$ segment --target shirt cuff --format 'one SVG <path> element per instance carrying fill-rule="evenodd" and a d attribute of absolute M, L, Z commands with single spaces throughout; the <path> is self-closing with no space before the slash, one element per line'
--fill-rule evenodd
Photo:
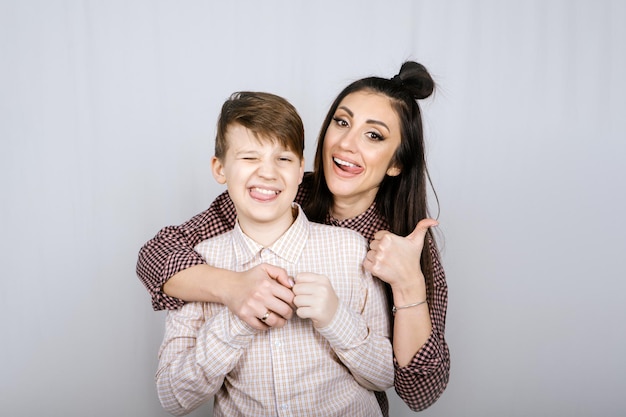
<path fill-rule="evenodd" d="M 234 348 L 243 348 L 248 346 L 256 333 L 256 330 L 224 307 L 216 314 L 207 320 L 205 325 L 205 329 L 210 332 L 217 338 L 224 343 Z"/>
<path fill-rule="evenodd" d="M 364 320 L 354 312 L 346 307 L 343 303 L 339 303 L 337 310 L 332 320 L 327 326 L 316 329 L 320 334 L 326 338 L 333 348 L 338 349 L 349 349 L 359 344 L 368 337 L 368 328 Z"/>
<path fill-rule="evenodd" d="M 442 353 L 438 343 L 438 339 L 434 333 L 432 333 L 425 343 L 415 355 L 409 364 L 403 367 L 399 366 L 394 355 L 394 365 L 397 371 L 401 373 L 406 372 L 426 375 L 430 374 L 438 369 L 442 361 Z"/>

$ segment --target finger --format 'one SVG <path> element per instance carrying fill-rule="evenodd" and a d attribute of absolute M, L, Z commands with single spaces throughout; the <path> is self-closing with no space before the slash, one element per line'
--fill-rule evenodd
<path fill-rule="evenodd" d="M 282 327 L 286 324 L 286 320 L 277 314 L 273 311 L 268 309 L 263 315 L 259 316 L 258 320 L 261 324 L 267 328 L 271 327 L 276 328 Z"/>
<path fill-rule="evenodd" d="M 295 297 L 303 295 L 313 294 L 315 290 L 316 284 L 311 283 L 307 282 L 298 282 L 293 286 L 294 301 L 295 303 Z"/>
<path fill-rule="evenodd" d="M 244 320 L 247 324 L 257 330 L 265 330 L 269 329 L 269 326 L 264 323 L 256 317 L 253 317 L 249 320 Z"/>
<path fill-rule="evenodd" d="M 363 262 L 363 266 L 366 271 L 376 276 L 378 272 L 377 261 L 375 255 L 372 255 L 368 252 Z"/>
<path fill-rule="evenodd" d="M 427 218 L 420 221 L 416 226 L 413 232 L 406 237 L 412 240 L 423 240 L 429 228 L 438 226 L 439 224 L 437 220 Z"/>
<path fill-rule="evenodd" d="M 312 273 L 308 273 L 307 272 L 303 273 L 300 273 L 295 276 L 295 284 L 309 283 L 318 282 L 320 279 L 320 275 Z"/>
<path fill-rule="evenodd" d="M 311 307 L 315 305 L 320 302 L 320 301 L 319 297 L 309 294 L 304 294 L 306 295 L 301 295 L 294 297 L 294 304 L 296 305 L 297 309 L 298 310 L 304 307 Z"/>
<path fill-rule="evenodd" d="M 286 271 L 282 268 L 273 265 L 265 264 L 264 269 L 270 278 L 272 278 L 285 287 L 290 288 L 293 286 L 293 281 L 288 275 Z"/>
<path fill-rule="evenodd" d="M 390 233 L 389 231 L 385 230 L 380 230 L 374 234 L 374 240 L 378 240 L 382 239 L 385 235 Z"/>
<path fill-rule="evenodd" d="M 287 304 L 289 304 L 292 302 L 294 294 L 292 290 L 283 286 L 279 284 L 275 284 L 271 289 L 272 295 L 277 299 L 282 301 Z"/>
<path fill-rule="evenodd" d="M 292 305 L 293 301 L 293 295 L 291 299 L 288 304 L 277 299 L 270 300 L 266 303 L 267 309 L 271 311 L 278 317 L 289 320 L 293 315 L 293 309 Z"/>
<path fill-rule="evenodd" d="M 310 307 L 306 306 L 305 307 L 301 307 L 296 310 L 296 312 L 297 316 L 303 319 L 308 319 L 312 318 L 314 314 L 314 310 Z"/>
<path fill-rule="evenodd" d="M 284 326 L 287 322 L 288 321 L 276 314 L 272 313 L 264 322 L 266 327 L 275 328 L 280 328 Z"/>
<path fill-rule="evenodd" d="M 375 262 L 378 260 L 379 256 L 379 250 L 371 249 L 366 253 L 366 259 L 370 261 L 371 262 Z"/>

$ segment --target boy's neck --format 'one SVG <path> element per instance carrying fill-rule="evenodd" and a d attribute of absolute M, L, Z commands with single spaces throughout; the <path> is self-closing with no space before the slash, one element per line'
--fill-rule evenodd
<path fill-rule="evenodd" d="M 260 222 L 244 218 L 238 217 L 237 221 L 244 234 L 256 242 L 264 247 L 269 247 L 281 237 L 289 228 L 292 225 L 298 214 L 298 210 L 297 207 L 292 207 L 291 211 L 291 216 L 285 216 L 270 222 Z"/>

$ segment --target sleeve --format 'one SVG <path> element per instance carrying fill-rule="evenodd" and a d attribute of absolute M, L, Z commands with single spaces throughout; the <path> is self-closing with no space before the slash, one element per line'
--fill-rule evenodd
<path fill-rule="evenodd" d="M 390 337 L 390 323 L 384 287 L 380 280 L 376 280 L 368 273 L 364 271 L 359 260 L 364 258 L 365 252 L 362 257 L 354 260 L 353 264 L 359 266 L 359 282 L 362 284 L 358 291 L 359 309 L 350 308 L 344 300 L 340 301 L 337 312 L 330 323 L 325 327 L 316 330 L 327 339 L 341 361 L 350 371 L 358 383 L 369 390 L 378 391 L 383 391 L 393 386 L 394 376 L 393 353 Z"/>
<path fill-rule="evenodd" d="M 421 411 L 433 404 L 442 394 L 447 386 L 449 380 L 450 364 L 450 355 L 448 346 L 445 340 L 445 326 L 448 296 L 448 290 L 444 270 L 441 264 L 436 246 L 431 241 L 430 252 L 433 262 L 433 293 L 429 297 L 429 303 L 432 325 L 433 326 L 431 335 L 424 345 L 416 354 L 410 364 L 404 367 L 399 367 L 394 357 L 395 375 L 395 389 L 400 398 L 414 411 Z"/>
<path fill-rule="evenodd" d="M 151 295 L 152 305 L 155 310 L 176 309 L 183 305 L 183 301 L 165 294 L 162 290 L 163 285 L 167 280 L 180 271 L 196 265 L 205 263 L 201 256 L 194 250 L 195 245 L 204 240 L 221 234 L 232 229 L 235 223 L 236 215 L 234 206 L 227 192 L 225 192 L 218 196 L 208 209 L 179 226 L 169 226 L 162 229 L 140 249 L 136 269 L 139 278 Z"/>
<path fill-rule="evenodd" d="M 185 415 L 207 401 L 219 391 L 227 374 L 234 368 L 245 349 L 253 339 L 255 330 L 228 311 L 225 307 L 218 306 L 215 314 L 211 316 L 211 309 L 207 303 L 187 303 L 182 308 L 168 312 L 164 341 L 159 352 L 159 367 L 155 378 L 159 399 L 164 409 L 174 415 Z"/>

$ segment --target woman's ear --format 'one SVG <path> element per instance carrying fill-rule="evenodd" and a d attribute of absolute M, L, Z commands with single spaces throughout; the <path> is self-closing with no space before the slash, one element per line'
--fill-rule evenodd
<path fill-rule="evenodd" d="M 211 165 L 212 173 L 216 181 L 220 184 L 225 184 L 226 182 L 226 177 L 224 173 L 224 166 L 220 159 L 214 156 L 213 156 L 211 160 Z"/>
<path fill-rule="evenodd" d="M 395 165 L 393 165 L 387 169 L 386 174 L 389 176 L 398 176 L 401 172 L 402 171 L 401 168 Z"/>

